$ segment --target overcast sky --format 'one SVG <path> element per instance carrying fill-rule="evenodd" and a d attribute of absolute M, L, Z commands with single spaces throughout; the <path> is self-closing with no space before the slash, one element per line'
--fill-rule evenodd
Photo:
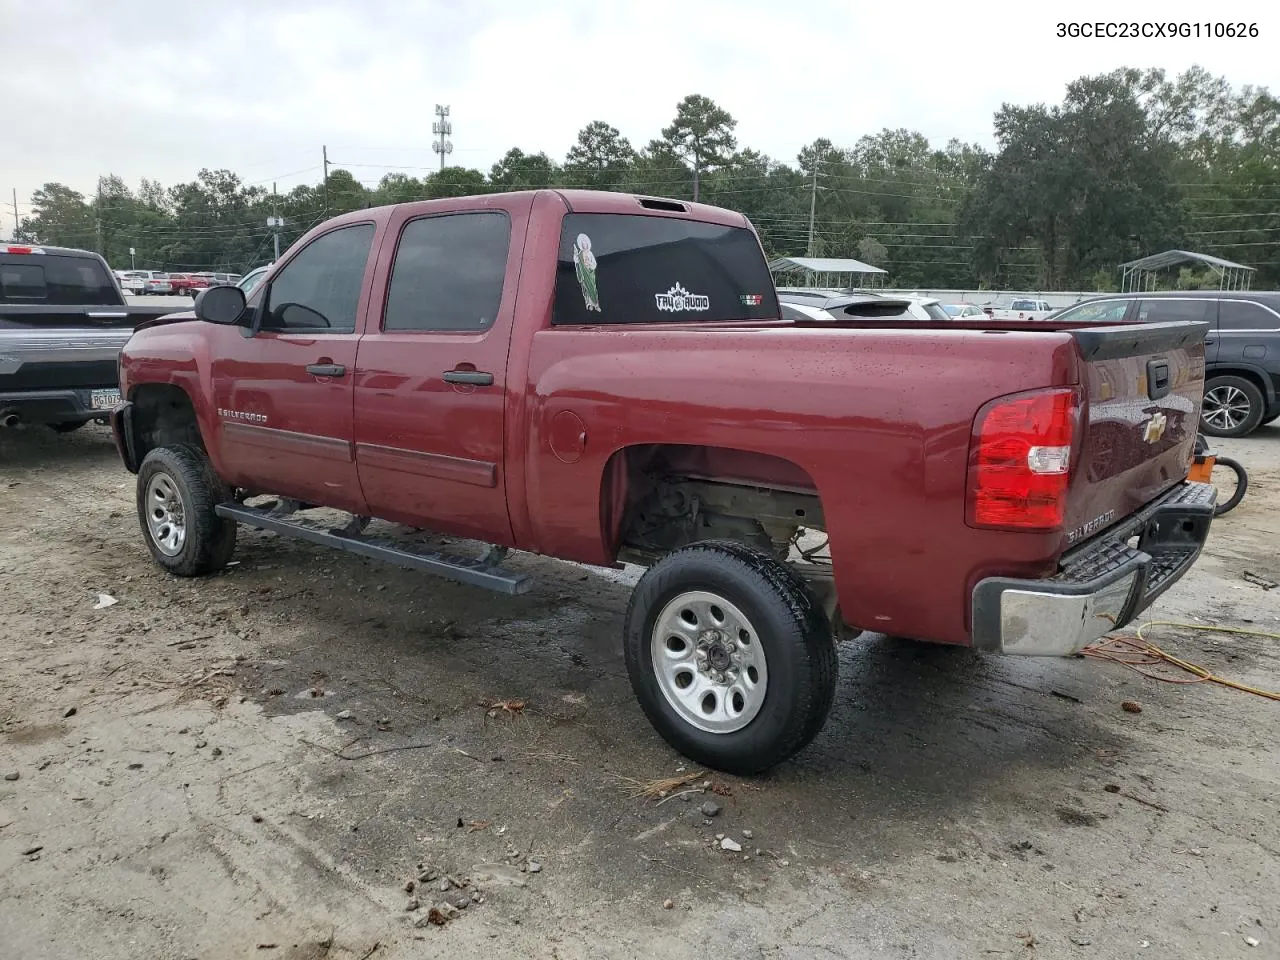
<path fill-rule="evenodd" d="M 1227 6 L 1183 2 L 966 3 L 749 0 L 346 0 L 113 0 L 0 0 L 0 73 L 6 86 L 0 136 L 0 200 L 6 237 L 12 225 L 11 187 L 25 216 L 32 190 L 50 180 L 92 192 L 98 173 L 117 173 L 133 186 L 144 176 L 169 184 L 192 179 L 200 167 L 235 169 L 248 182 L 318 182 L 322 144 L 333 162 L 372 184 L 389 168 L 421 173 L 435 165 L 430 129 L 436 102 L 452 106 L 454 163 L 486 170 L 511 145 L 562 159 L 582 125 L 597 118 L 614 124 L 638 147 L 659 134 L 684 94 L 707 94 L 738 119 L 738 142 L 792 163 L 799 147 L 822 135 L 842 145 L 887 126 L 918 129 L 939 145 L 951 137 L 991 144 L 991 115 L 1004 102 L 1058 101 L 1069 79 L 1126 65 L 1180 70 L 1196 63 L 1234 83 L 1280 88 L 1280 17 L 1273 2 L 1237 0 Z M 1062 20 L 1211 21 L 1226 17 L 1260 26 L 1257 39 L 1057 39 L 1057 24 Z"/>

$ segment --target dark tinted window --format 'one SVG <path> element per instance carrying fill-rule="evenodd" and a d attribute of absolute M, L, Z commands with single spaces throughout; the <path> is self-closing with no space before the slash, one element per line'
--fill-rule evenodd
<path fill-rule="evenodd" d="M 927 315 L 934 320 L 947 320 L 951 319 L 950 315 L 939 304 L 933 303 L 927 303 L 922 305 Z"/>
<path fill-rule="evenodd" d="M 0 301 L 15 303 L 39 303 L 57 305 L 119 305 L 121 301 L 109 274 L 96 259 L 61 256 L 53 254 L 5 254 L 0 257 Z"/>
<path fill-rule="evenodd" d="M 486 212 L 439 216 L 412 221 L 405 227 L 398 246 L 387 297 L 383 330 L 388 331 L 483 331 L 493 324 L 500 304 L 509 251 L 510 223 L 505 213 Z"/>
<path fill-rule="evenodd" d="M 270 286 L 268 311 L 263 322 L 263 329 L 284 330 L 303 330 L 341 333 L 354 331 L 361 288 L 374 234 L 373 224 L 361 224 L 339 229 L 313 240 L 281 270 Z"/>
<path fill-rule="evenodd" d="M 1258 304 L 1244 301 L 1222 300 L 1219 307 L 1219 327 L 1223 330 L 1274 330 L 1280 327 L 1280 317 Z"/>
<path fill-rule="evenodd" d="M 1161 298 L 1140 301 L 1138 319 L 1143 322 L 1194 321 L 1204 321 L 1208 315 L 1208 309 L 1214 302 L 1209 299 L 1196 299 L 1182 300 Z"/>
<path fill-rule="evenodd" d="M 553 322 L 557 324 L 640 323 L 765 319 L 778 318 L 780 311 L 771 277 L 756 237 L 750 230 L 671 218 L 624 214 L 569 214 L 564 219 L 560 244 Z"/>

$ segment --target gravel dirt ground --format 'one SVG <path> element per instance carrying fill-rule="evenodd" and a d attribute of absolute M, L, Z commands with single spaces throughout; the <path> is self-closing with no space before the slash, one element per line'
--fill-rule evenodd
<path fill-rule="evenodd" d="M 698 773 L 659 740 L 632 699 L 618 646 L 628 575 L 524 556 L 513 561 L 539 577 L 531 594 L 508 599 L 242 528 L 236 566 L 202 582 L 169 578 L 149 560 L 135 519 L 133 478 L 120 467 L 104 427 L 62 436 L 36 429 L 0 433 L 0 958 L 17 960 L 235 958 L 367 960 L 426 957 L 1062 958 L 1280 957 L 1280 704 L 1213 684 L 1167 685 L 1097 660 L 1003 660 L 871 634 L 842 646 L 840 689 L 827 727 L 801 757 L 754 781 L 709 773 L 658 799 L 636 795 L 646 782 Z M 1245 571 L 1280 580 L 1280 423 L 1245 441 L 1214 443 L 1247 463 L 1253 482 L 1242 506 L 1216 523 L 1205 557 L 1148 616 L 1280 632 L 1280 596 L 1242 578 Z M 1150 634 L 1170 650 L 1248 684 L 1280 689 L 1280 640 L 1160 627 Z M 119 602 L 95 610 L 100 593 Z"/>

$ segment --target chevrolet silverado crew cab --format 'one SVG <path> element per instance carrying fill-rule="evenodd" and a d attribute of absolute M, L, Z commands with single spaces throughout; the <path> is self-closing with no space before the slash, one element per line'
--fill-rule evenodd
<path fill-rule="evenodd" d="M 344 214 L 309 231 L 276 263 L 248 298 L 236 287 L 213 287 L 198 295 L 193 312 L 142 325 L 121 354 L 122 404 L 111 417 L 121 457 L 136 477 L 140 530 L 155 561 L 178 576 L 204 575 L 229 563 L 238 523 L 384 559 L 510 594 L 530 589 L 529 576 L 503 564 L 510 549 L 606 567 L 628 561 L 647 567 L 630 597 L 622 641 L 631 682 L 645 714 L 670 744 L 698 762 L 736 773 L 760 772 L 798 752 L 821 729 L 836 692 L 836 639 L 864 629 L 1012 654 L 1067 655 L 1132 619 L 1195 562 L 1212 521 L 1213 487 L 1187 482 L 1203 386 L 1205 324 L 1182 322 L 1113 325 L 929 321 L 848 310 L 825 318 L 782 317 L 760 242 L 745 216 L 709 206 L 611 193 L 546 190 L 402 204 Z M 470 556 L 450 556 L 408 548 L 377 520 L 479 542 Z M 345 527 L 324 523 L 314 507 L 349 512 Z"/>
<path fill-rule="evenodd" d="M 16 243 L 0 243 L 0 426 L 13 427 L 22 424 L 44 424 L 64 433 L 95 419 L 105 421 L 120 399 L 117 377 L 118 355 L 139 321 L 164 315 L 168 308 L 127 305 L 118 280 L 99 254 L 82 250 Z"/>

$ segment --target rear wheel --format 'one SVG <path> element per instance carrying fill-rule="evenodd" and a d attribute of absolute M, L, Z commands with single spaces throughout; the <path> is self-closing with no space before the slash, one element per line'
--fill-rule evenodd
<path fill-rule="evenodd" d="M 1235 438 L 1246 436 L 1260 425 L 1264 410 L 1264 400 L 1260 389 L 1251 381 L 1241 377 L 1227 375 L 1212 378 L 1206 382 L 1201 414 L 1201 428 L 1203 433 L 1214 437 Z"/>
<path fill-rule="evenodd" d="M 624 652 L 633 689 L 649 721 L 670 745 L 696 762 L 730 773 L 749 775 L 769 769 L 803 749 L 821 729 L 833 702 L 837 675 L 836 652 L 829 620 L 801 580 L 784 564 L 758 550 L 729 541 L 707 541 L 672 552 L 648 570 L 633 593 L 626 617 Z"/>
<path fill-rule="evenodd" d="M 216 475 L 203 450 L 190 444 L 154 449 L 147 454 L 140 467 L 137 479 L 137 509 L 144 538 L 154 560 L 168 571 L 180 576 L 199 576 L 215 572 L 225 567 L 233 554 L 236 537 L 236 523 L 215 515 L 214 508 L 218 503 L 232 499 L 232 492 Z"/>

